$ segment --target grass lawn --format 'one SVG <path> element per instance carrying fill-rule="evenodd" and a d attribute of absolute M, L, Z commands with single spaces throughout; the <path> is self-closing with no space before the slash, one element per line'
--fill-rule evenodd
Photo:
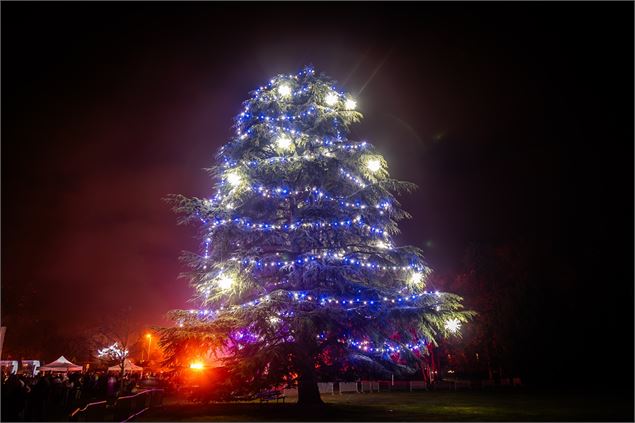
<path fill-rule="evenodd" d="M 511 389 L 504 391 L 423 392 L 410 393 L 404 392 L 361 394 L 323 395 L 323 399 L 328 405 L 321 410 L 306 409 L 293 404 L 295 398 L 287 398 L 288 403 L 241 403 L 204 405 L 167 401 L 163 408 L 151 410 L 139 417 L 137 421 L 633 421 L 633 399 L 631 395 L 621 393 L 607 394 L 546 392 Z"/>

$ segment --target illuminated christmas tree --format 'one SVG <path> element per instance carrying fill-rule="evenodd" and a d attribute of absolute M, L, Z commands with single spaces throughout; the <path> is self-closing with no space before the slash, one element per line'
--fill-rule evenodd
<path fill-rule="evenodd" d="M 171 197 L 182 223 L 199 224 L 203 252 L 184 256 L 190 271 L 186 274 L 196 291 L 200 309 L 170 312 L 177 325 L 163 331 L 162 342 L 173 362 L 184 364 L 185 357 L 214 351 L 222 353 L 227 369 L 253 391 L 286 383 L 298 383 L 299 403 L 321 403 L 317 385 L 320 371 L 333 361 L 365 364 L 388 369 L 418 361 L 434 338 L 455 331 L 472 313 L 462 310 L 461 299 L 455 295 L 426 290 L 426 279 L 430 271 L 417 247 L 393 245 L 393 236 L 398 233 L 397 221 L 407 217 L 394 195 L 414 188 L 413 184 L 390 179 L 385 160 L 370 143 L 349 140 L 349 126 L 361 119 L 355 100 L 337 88 L 334 82 L 309 67 L 294 75 L 279 75 L 253 93 L 235 120 L 235 136 L 219 150 L 217 164 L 209 170 L 215 181 L 215 193 L 208 198 Z"/>

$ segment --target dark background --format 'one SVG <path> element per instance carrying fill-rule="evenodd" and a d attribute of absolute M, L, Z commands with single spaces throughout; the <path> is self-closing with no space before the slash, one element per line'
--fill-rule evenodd
<path fill-rule="evenodd" d="M 166 324 L 165 311 L 186 306 L 193 291 L 180 279 L 179 251 L 198 249 L 193 229 L 175 226 L 175 217 L 161 198 L 172 192 L 201 197 L 213 191 L 203 168 L 209 165 L 217 148 L 229 138 L 232 119 L 250 92 L 278 72 L 292 73 L 309 63 L 334 78 L 356 97 L 364 119 L 353 134 L 374 143 L 387 158 L 392 176 L 418 183 L 419 191 L 401 199 L 414 218 L 402 224 L 401 242 L 422 246 L 436 274 L 449 276 L 465 271 L 465 252 L 471 245 L 526 245 L 531 277 L 517 283 L 531 284 L 535 293 L 523 300 L 524 333 L 516 334 L 527 346 L 519 360 L 530 364 L 524 372 L 544 375 L 541 379 L 633 386 L 633 3 L 346 3 L 232 3 L 64 3 L 2 2 L 2 320 L 8 328 L 4 353 L 52 360 L 64 352 L 57 340 L 86 328 L 115 309 L 131 306 L 138 325 Z"/>

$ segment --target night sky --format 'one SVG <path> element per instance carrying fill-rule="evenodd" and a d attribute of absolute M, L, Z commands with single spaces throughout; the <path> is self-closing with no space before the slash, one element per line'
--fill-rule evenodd
<path fill-rule="evenodd" d="M 165 311 L 190 306 L 191 289 L 178 277 L 180 251 L 198 249 L 194 228 L 176 226 L 176 217 L 162 199 L 170 192 L 202 197 L 213 191 L 204 169 L 231 133 L 232 119 L 249 93 L 278 72 L 291 73 L 310 63 L 335 79 L 357 98 L 364 120 L 352 130 L 355 138 L 371 141 L 387 159 L 392 176 L 417 183 L 421 189 L 400 199 L 414 218 L 402 224 L 401 243 L 421 246 L 436 273 L 451 275 L 461 270 L 466 248 L 473 243 L 503 244 L 522 240 L 528 244 L 544 274 L 568 273 L 566 285 L 555 276 L 539 281 L 546 293 L 535 309 L 540 340 L 565 360 L 567 355 L 587 371 L 608 372 L 623 357 L 633 366 L 633 3 L 427 3 L 423 4 L 249 3 L 2 3 L 2 319 L 8 329 L 4 347 L 15 351 L 35 343 L 43 328 L 62 335 L 89 327 L 110 310 L 131 306 L 139 326 L 166 324 Z M 52 359 L 65 352 L 46 350 Z"/>

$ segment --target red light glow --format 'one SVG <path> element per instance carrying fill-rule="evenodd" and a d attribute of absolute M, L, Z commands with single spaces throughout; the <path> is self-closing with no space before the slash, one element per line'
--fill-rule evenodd
<path fill-rule="evenodd" d="M 190 363 L 190 367 L 191 369 L 200 370 L 204 368 L 203 363 L 199 361 L 195 361 Z"/>

